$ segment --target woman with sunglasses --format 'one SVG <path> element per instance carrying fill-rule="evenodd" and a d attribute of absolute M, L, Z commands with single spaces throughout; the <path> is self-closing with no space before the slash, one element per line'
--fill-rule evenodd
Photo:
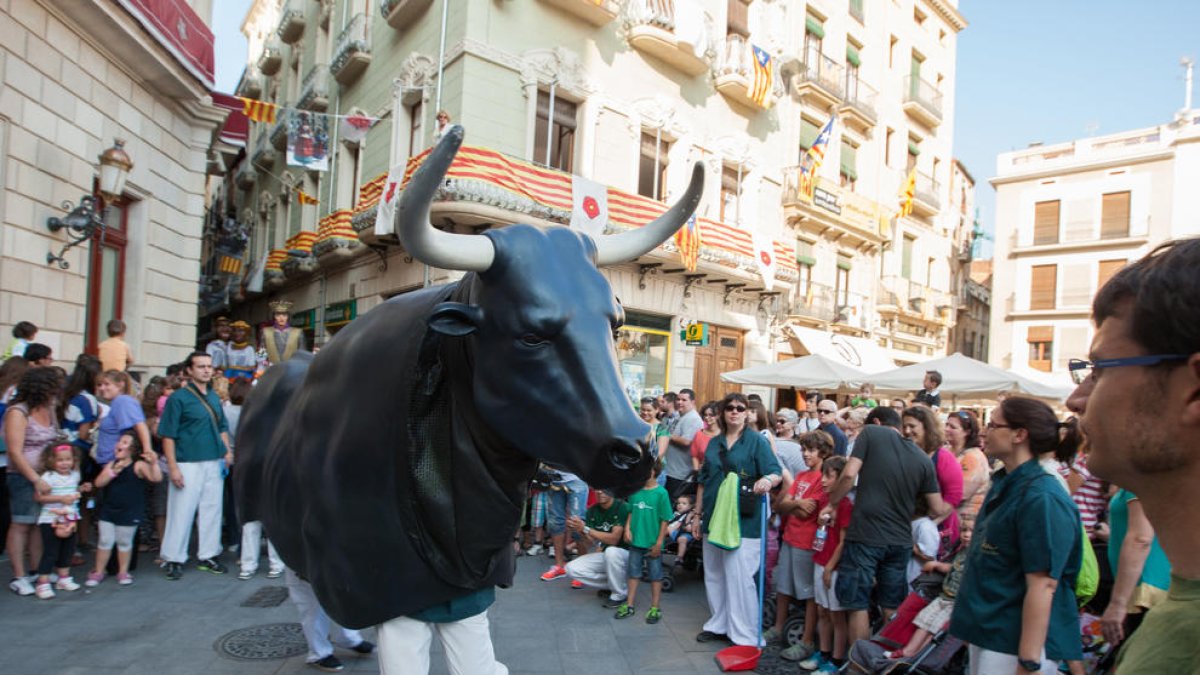
<path fill-rule="evenodd" d="M 958 460 L 962 468 L 963 478 L 962 501 L 958 508 L 958 515 L 960 531 L 965 531 L 974 527 L 975 520 L 990 486 L 990 467 L 986 456 L 979 447 L 980 443 L 980 430 L 978 421 L 973 413 L 966 411 L 956 411 L 950 414 L 945 424 L 945 437 L 950 450 Z"/>
<path fill-rule="evenodd" d="M 705 540 L 703 545 L 705 585 L 711 616 L 696 639 L 700 642 L 725 641 L 747 646 L 759 646 L 759 612 L 755 576 L 758 571 L 762 543 L 760 521 L 762 504 L 759 498 L 751 511 L 740 515 L 741 544 L 737 549 L 727 550 L 716 546 Z M 765 437 L 747 428 L 748 401 L 741 393 L 726 395 L 721 404 L 720 433 L 710 441 L 699 477 L 697 501 L 702 507 L 702 521 L 693 526 L 693 536 L 707 533 L 720 485 L 730 471 L 739 474 L 741 485 L 759 496 L 764 495 L 781 482 L 781 468 Z"/>
<path fill-rule="evenodd" d="M 1074 503 L 1058 481 L 1040 466 L 1038 457 L 1049 453 L 1073 451 L 1079 442 L 1073 427 L 1063 430 L 1052 410 L 1045 403 L 1025 397 L 1009 397 L 994 409 L 985 437 L 986 454 L 1003 462 L 1004 468 L 998 471 L 977 520 L 950 626 L 950 633 L 969 644 L 972 673 L 1058 673 L 1053 661 L 1082 659 L 1074 586 L 1081 566 L 1081 521 Z"/>

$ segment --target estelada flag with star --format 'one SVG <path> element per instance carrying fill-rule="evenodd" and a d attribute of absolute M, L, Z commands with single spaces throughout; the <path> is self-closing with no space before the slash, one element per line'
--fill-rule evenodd
<path fill-rule="evenodd" d="M 374 236 L 381 237 L 395 234 L 394 217 L 397 203 L 406 168 L 406 162 L 392 167 L 389 172 L 379 200 L 374 227 Z"/>
<path fill-rule="evenodd" d="M 603 236 L 608 220 L 608 202 L 606 186 L 578 175 L 572 175 L 572 194 L 573 208 L 570 224 L 572 228 L 578 229 L 593 237 Z"/>
<path fill-rule="evenodd" d="M 758 232 L 752 232 L 752 238 L 754 249 L 755 262 L 762 277 L 764 289 L 768 292 L 772 290 L 777 266 L 773 241 L 770 237 Z"/>
<path fill-rule="evenodd" d="M 694 213 L 681 228 L 674 234 L 674 240 L 679 252 L 681 262 L 689 272 L 695 272 L 698 264 L 698 258 L 702 242 L 701 232 Z"/>
<path fill-rule="evenodd" d="M 767 100 L 773 88 L 773 75 L 774 63 L 769 53 L 756 45 L 752 45 L 753 65 L 753 81 L 750 96 L 754 103 L 762 107 L 767 107 Z"/>
<path fill-rule="evenodd" d="M 897 213 L 897 217 L 907 216 L 911 214 L 912 210 L 915 193 L 916 167 L 914 166 L 909 173 L 901 187 L 899 194 L 899 209 Z"/>
<path fill-rule="evenodd" d="M 802 158 L 799 169 L 800 173 L 800 182 L 799 187 L 801 196 L 807 201 L 811 203 L 813 199 L 819 171 L 832 136 L 837 116 L 835 113 L 821 129 L 813 143 Z"/>
<path fill-rule="evenodd" d="M 242 97 L 237 97 L 243 102 L 243 112 L 246 117 L 252 121 L 257 122 L 264 122 L 270 124 L 275 124 L 278 107 L 276 104 Z"/>

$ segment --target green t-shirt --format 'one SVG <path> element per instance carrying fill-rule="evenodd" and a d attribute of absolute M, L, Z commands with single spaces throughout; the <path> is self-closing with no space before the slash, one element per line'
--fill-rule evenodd
<path fill-rule="evenodd" d="M 595 531 L 611 533 L 615 527 L 623 527 L 630 512 L 629 505 L 623 500 L 615 499 L 610 505 L 608 509 L 603 509 L 598 504 L 594 505 L 587 510 L 585 520 L 586 526 Z M 617 546 L 623 548 L 628 548 L 623 536 L 619 540 Z"/>
<path fill-rule="evenodd" d="M 665 488 L 661 487 L 640 490 L 631 497 L 629 503 L 632 546 L 644 549 L 652 547 L 658 540 L 661 524 L 670 520 L 673 514 L 669 496 Z"/>
<path fill-rule="evenodd" d="M 1196 639 L 1200 632 L 1200 579 L 1186 579 L 1172 574 L 1167 599 L 1149 611 L 1140 626 L 1124 645 L 1118 655 L 1115 671 L 1123 675 L 1153 675 L 1169 673 L 1200 673 L 1200 646 Z"/>

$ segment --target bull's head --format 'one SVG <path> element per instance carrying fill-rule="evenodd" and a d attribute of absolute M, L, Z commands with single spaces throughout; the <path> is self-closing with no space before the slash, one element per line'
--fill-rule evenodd
<path fill-rule="evenodd" d="M 685 223 L 700 202 L 704 172 L 698 164 L 684 198 L 643 228 L 595 239 L 566 227 L 539 229 L 525 224 L 491 230 L 481 236 L 446 233 L 431 226 L 429 206 L 462 141 L 462 128 L 456 125 L 448 132 L 411 179 L 399 203 L 395 223 L 400 240 L 411 255 L 430 266 L 478 273 L 472 303 L 446 302 L 436 307 L 428 321 L 432 331 L 473 340 L 475 399 L 481 418 L 510 444 L 533 457 L 562 466 L 597 487 L 612 487 L 623 493 L 638 488 L 645 481 L 650 463 L 648 426 L 637 417 L 625 396 L 615 354 L 612 334 L 623 322 L 623 310 L 597 266 L 630 261 L 654 249 Z"/>

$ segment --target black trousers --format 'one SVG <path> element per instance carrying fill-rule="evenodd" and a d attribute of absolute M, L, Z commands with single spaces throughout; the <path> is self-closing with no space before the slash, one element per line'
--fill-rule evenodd
<path fill-rule="evenodd" d="M 71 568 L 71 560 L 76 548 L 76 535 L 75 531 L 68 538 L 60 538 L 56 535 L 53 524 L 39 524 L 43 545 L 43 552 L 38 569 L 38 575 L 48 575 L 55 569 Z"/>

